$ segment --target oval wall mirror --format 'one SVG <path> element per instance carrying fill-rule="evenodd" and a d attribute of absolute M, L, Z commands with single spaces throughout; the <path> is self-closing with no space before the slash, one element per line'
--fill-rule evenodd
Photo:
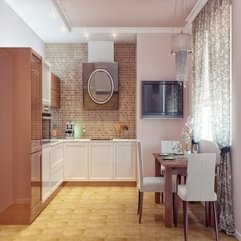
<path fill-rule="evenodd" d="M 96 69 L 96 70 L 92 72 L 88 80 L 88 93 L 90 97 L 95 103 L 100 104 L 104 104 L 108 102 L 111 98 L 113 94 L 114 88 L 114 83 L 112 77 L 109 73 L 109 72 L 103 69 Z"/>

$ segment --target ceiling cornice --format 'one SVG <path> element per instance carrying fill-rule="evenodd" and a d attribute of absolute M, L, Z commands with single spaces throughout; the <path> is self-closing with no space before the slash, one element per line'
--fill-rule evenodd
<path fill-rule="evenodd" d="M 184 27 L 184 32 L 189 33 L 193 32 L 192 31 L 192 23 L 195 19 L 199 13 L 205 5 L 206 4 L 208 0 L 199 0 L 195 5 L 190 13 L 187 17 L 186 19 L 186 23 Z"/>
<path fill-rule="evenodd" d="M 199 0 L 195 5 L 189 15 L 187 16 L 186 20 L 187 24 L 191 25 L 194 20 L 199 13 L 207 2 L 209 0 Z"/>
<path fill-rule="evenodd" d="M 59 0 L 52 0 L 53 3 L 59 15 L 64 23 L 66 28 L 67 28 L 70 33 L 72 29 L 72 28 L 71 24 L 67 16 L 60 3 Z"/>

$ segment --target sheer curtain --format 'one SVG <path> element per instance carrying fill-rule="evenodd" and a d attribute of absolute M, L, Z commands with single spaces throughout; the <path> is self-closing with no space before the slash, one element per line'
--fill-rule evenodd
<path fill-rule="evenodd" d="M 210 114 L 210 121 L 213 141 L 216 142 L 221 150 L 220 171 L 218 187 L 219 219 L 219 229 L 224 231 L 228 234 L 234 234 L 235 229 L 234 224 L 232 190 L 232 174 L 231 169 L 230 140 L 231 112 L 231 99 L 230 60 L 230 0 L 209 0 L 197 17 L 193 23 L 194 48 L 193 55 L 193 102 L 194 124 L 195 129 L 194 134 L 195 141 L 200 140 L 202 129 L 203 105 L 202 103 L 205 96 L 205 80 L 208 81 L 208 87 Z"/>

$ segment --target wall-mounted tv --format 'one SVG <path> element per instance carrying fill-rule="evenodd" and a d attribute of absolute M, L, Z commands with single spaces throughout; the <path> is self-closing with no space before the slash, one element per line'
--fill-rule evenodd
<path fill-rule="evenodd" d="M 183 118 L 183 83 L 179 81 L 142 81 L 142 118 Z"/>

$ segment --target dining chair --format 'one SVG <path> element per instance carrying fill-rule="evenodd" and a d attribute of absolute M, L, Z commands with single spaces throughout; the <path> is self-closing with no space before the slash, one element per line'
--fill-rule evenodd
<path fill-rule="evenodd" d="M 176 148 L 178 147 L 175 145 L 178 145 L 179 141 L 172 141 L 162 140 L 161 143 L 161 153 L 164 153 L 173 154 L 175 149 Z M 186 180 L 186 170 L 179 170 L 177 174 L 176 172 L 176 189 L 178 184 L 181 184 L 181 178 L 184 177 L 184 184 Z M 161 164 L 160 176 L 164 176 L 165 174 L 165 169 Z M 164 198 L 162 192 L 162 203 Z"/>
<path fill-rule="evenodd" d="M 154 177 L 156 176 L 148 177 L 144 177 L 144 168 L 142 152 L 141 142 L 137 140 L 137 162 L 138 173 L 137 177 L 138 177 L 137 181 L 138 193 L 138 205 L 137 214 L 139 214 L 139 225 L 141 222 L 142 214 L 143 202 L 144 192 L 164 192 L 165 188 L 165 178 L 163 177 Z M 172 183 L 173 201 L 173 219 L 175 224 L 176 224 L 175 205 L 175 183 Z"/>
<path fill-rule="evenodd" d="M 220 154 L 221 152 L 218 146 L 215 142 L 208 140 L 201 139 L 198 144 L 199 146 L 199 152 L 202 153 L 216 153 L 216 167 L 215 184 L 215 190 L 217 189 L 218 177 L 219 177 L 220 159 Z"/>
<path fill-rule="evenodd" d="M 173 154 L 174 152 L 174 146 L 177 141 L 169 140 L 161 140 L 161 153 L 166 154 Z M 160 176 L 164 177 L 165 171 L 165 166 L 164 168 L 161 164 L 160 175 Z M 162 193 L 162 197 L 161 199 L 163 204 L 164 196 L 163 191 Z"/>
<path fill-rule="evenodd" d="M 217 200 L 217 196 L 214 190 L 215 171 L 216 163 L 216 153 L 201 153 L 197 154 L 188 154 L 187 175 L 186 185 L 178 185 L 177 192 L 178 197 L 183 201 L 183 211 L 184 233 L 184 240 L 188 241 L 188 202 L 192 201 L 197 202 L 195 201 L 205 202 L 205 207 L 210 202 L 213 208 L 214 220 L 215 231 L 216 237 L 216 241 L 218 241 L 219 237 L 217 223 L 217 210 L 216 206 Z M 207 220 L 207 209 L 205 209 L 206 219 L 206 227 L 208 223 Z M 178 208 L 175 209 L 177 219 Z"/>

